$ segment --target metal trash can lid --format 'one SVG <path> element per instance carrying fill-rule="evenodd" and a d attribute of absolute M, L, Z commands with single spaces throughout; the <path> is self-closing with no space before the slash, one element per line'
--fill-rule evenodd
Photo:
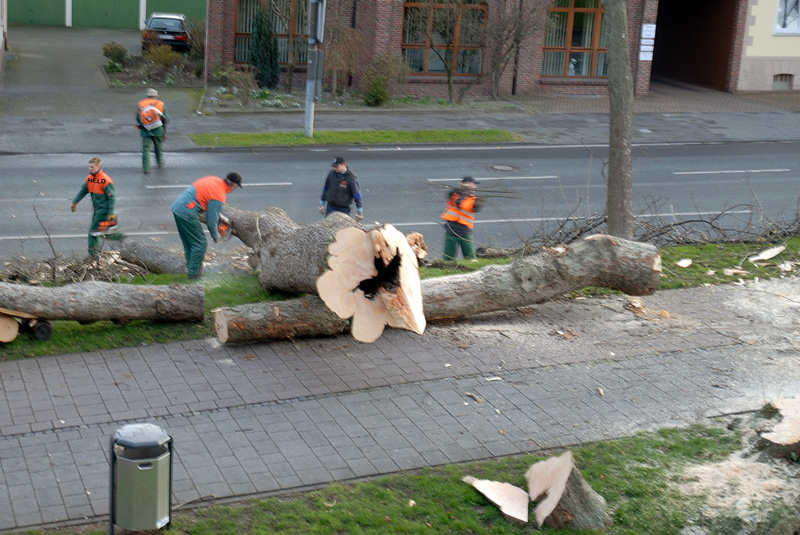
<path fill-rule="evenodd" d="M 165 430 L 153 424 L 147 423 L 125 425 L 114 433 L 112 437 L 113 442 L 124 447 L 133 448 L 137 448 L 158 447 L 170 441 L 171 437 L 167 434 Z"/>

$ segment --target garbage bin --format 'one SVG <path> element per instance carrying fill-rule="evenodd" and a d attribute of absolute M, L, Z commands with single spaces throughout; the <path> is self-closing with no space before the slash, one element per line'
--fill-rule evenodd
<path fill-rule="evenodd" d="M 159 529 L 170 524 L 171 519 L 172 469 L 172 437 L 161 428 L 153 424 L 142 423 L 127 425 L 116 431 L 111 438 L 110 534 L 113 535 L 115 525 L 132 531 Z"/>

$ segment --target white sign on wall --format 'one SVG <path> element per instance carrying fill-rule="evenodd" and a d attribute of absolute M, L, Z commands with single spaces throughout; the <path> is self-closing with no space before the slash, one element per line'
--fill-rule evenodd
<path fill-rule="evenodd" d="M 654 39 L 656 35 L 656 24 L 643 24 L 642 27 L 642 36 L 641 34 L 642 39 L 648 38 L 649 39 Z"/>

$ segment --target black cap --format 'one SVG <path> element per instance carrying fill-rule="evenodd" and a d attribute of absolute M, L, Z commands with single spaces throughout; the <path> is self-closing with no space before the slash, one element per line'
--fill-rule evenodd
<path fill-rule="evenodd" d="M 346 163 L 346 160 L 341 156 L 336 156 L 331 166 L 332 167 Z"/>
<path fill-rule="evenodd" d="M 481 183 L 473 178 L 474 177 L 469 176 L 465 176 L 467 177 L 463 177 L 461 180 L 462 183 L 470 183 L 479 184 Z"/>
<path fill-rule="evenodd" d="M 240 188 L 243 188 L 242 182 L 242 178 L 238 173 L 232 172 L 233 173 L 229 173 L 226 177 L 226 180 L 234 184 Z"/>

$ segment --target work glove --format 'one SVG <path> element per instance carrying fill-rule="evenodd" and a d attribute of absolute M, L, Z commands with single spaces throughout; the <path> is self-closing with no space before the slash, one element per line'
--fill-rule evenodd
<path fill-rule="evenodd" d="M 75 212 L 77 207 L 78 206 L 74 203 L 72 203 L 70 208 L 71 210 L 71 212 Z"/>
<path fill-rule="evenodd" d="M 364 217 L 363 212 L 357 212 L 355 216 L 355 219 L 358 221 L 362 221 Z"/>
<path fill-rule="evenodd" d="M 321 215 L 324 215 L 325 213 L 325 209 L 324 204 L 321 203 L 319 206 L 319 211 Z"/>
<path fill-rule="evenodd" d="M 107 219 L 108 221 L 112 223 L 116 223 L 116 220 L 117 218 L 115 214 L 110 214 Z"/>
<path fill-rule="evenodd" d="M 219 236 L 215 237 L 212 237 L 213 241 L 216 243 L 220 242 L 222 240 L 222 236 L 217 235 Z"/>

